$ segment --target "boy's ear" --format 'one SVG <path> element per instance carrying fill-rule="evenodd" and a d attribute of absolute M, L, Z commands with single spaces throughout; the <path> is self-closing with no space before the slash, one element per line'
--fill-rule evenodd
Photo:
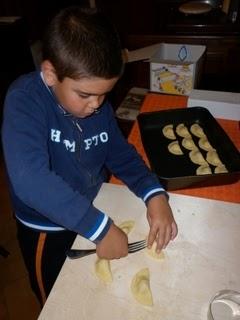
<path fill-rule="evenodd" d="M 44 79 L 46 83 L 48 86 L 52 86 L 58 81 L 55 69 L 51 62 L 48 60 L 44 60 L 41 64 L 41 70 L 43 74 Z"/>

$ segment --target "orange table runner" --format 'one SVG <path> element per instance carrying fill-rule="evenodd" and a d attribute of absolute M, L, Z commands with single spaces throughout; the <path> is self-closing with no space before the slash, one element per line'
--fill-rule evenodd
<path fill-rule="evenodd" d="M 184 189 L 174 191 L 170 191 L 174 193 L 187 195 L 211 199 L 232 202 L 236 203 L 240 203 L 240 180 L 238 182 L 231 184 L 216 186 L 205 187 Z M 149 93 L 146 97 L 141 108 L 140 112 L 149 112 L 162 110 L 172 108 L 179 108 L 186 107 L 187 103 L 188 97 L 182 96 L 175 96 Z M 216 119 L 231 139 L 237 148 L 240 149 L 240 136 L 239 125 L 238 121 L 227 120 L 223 119 Z M 134 145 L 143 158 L 149 167 L 149 163 L 144 150 L 143 146 L 141 142 L 140 133 L 138 125 L 136 120 L 129 136 L 128 141 Z M 119 180 L 112 176 L 111 181 L 113 183 L 122 184 Z"/>

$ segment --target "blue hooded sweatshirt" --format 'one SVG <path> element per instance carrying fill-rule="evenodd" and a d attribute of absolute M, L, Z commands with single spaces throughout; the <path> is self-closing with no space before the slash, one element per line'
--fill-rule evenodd
<path fill-rule="evenodd" d="M 102 239 L 107 232 L 112 221 L 106 214 L 93 206 L 93 202 L 103 182 L 107 180 L 110 172 L 124 182 L 135 195 L 141 198 L 146 202 L 153 195 L 165 192 L 158 179 L 147 167 L 132 145 L 127 142 L 119 130 L 111 105 L 106 100 L 102 105 L 99 113 L 83 118 L 77 118 L 65 111 L 57 102 L 49 87 L 44 82 L 40 73 L 37 71 L 18 78 L 10 87 L 5 100 L 2 136 L 5 160 L 10 184 L 10 193 L 16 218 L 28 227 L 42 231 L 58 231 L 66 229 L 71 230 L 96 243 Z"/>

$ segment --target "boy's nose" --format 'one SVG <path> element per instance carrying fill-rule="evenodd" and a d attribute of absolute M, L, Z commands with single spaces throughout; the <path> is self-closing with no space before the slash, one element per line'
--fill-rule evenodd
<path fill-rule="evenodd" d="M 88 104 L 88 108 L 89 106 L 90 108 L 95 110 L 98 109 L 98 108 L 100 104 L 99 98 L 96 96 L 94 97 L 92 97 Z"/>

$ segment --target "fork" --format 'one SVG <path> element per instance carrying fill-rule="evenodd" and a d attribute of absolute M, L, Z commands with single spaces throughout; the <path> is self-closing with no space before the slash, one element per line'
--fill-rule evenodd
<path fill-rule="evenodd" d="M 68 257 L 71 259 L 75 259 L 79 258 L 84 257 L 91 254 L 96 253 L 96 249 L 71 249 L 66 252 L 67 257 Z M 139 241 L 128 244 L 128 253 L 132 253 L 136 252 L 145 248 L 147 244 L 146 245 L 146 240 L 143 240 Z"/>

